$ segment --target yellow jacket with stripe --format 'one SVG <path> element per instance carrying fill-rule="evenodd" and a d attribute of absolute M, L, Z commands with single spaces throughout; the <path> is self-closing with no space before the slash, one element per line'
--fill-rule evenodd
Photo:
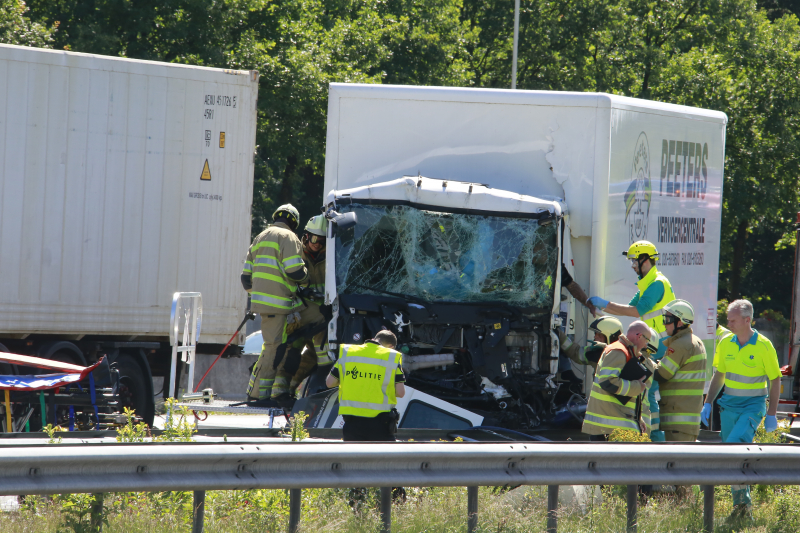
<path fill-rule="evenodd" d="M 308 271 L 308 276 L 305 284 L 322 294 L 325 292 L 325 281 L 326 255 L 324 249 L 314 257 L 303 248 L 302 257 Z M 314 301 L 319 305 L 323 301 Z"/>
<path fill-rule="evenodd" d="M 700 427 L 700 413 L 702 409 L 704 388 L 706 377 L 707 356 L 703 342 L 693 334 L 690 326 L 672 336 L 664 338 L 663 342 L 666 348 L 665 356 L 657 363 L 654 378 L 659 383 L 660 401 L 660 430 L 673 430 L 698 435 Z"/>
<path fill-rule="evenodd" d="M 639 425 L 635 415 L 637 397 L 646 391 L 652 383 L 652 376 L 643 382 L 621 379 L 620 374 L 629 360 L 628 355 L 636 356 L 636 349 L 625 336 L 621 335 L 619 340 L 607 346 L 598 363 L 583 425 L 582 432 L 590 435 L 609 434 L 616 428 L 639 431 Z M 642 418 L 649 426 L 649 409 L 646 403 L 646 393 L 643 399 Z M 614 395 L 631 396 L 630 400 L 624 404 Z M 644 365 L 652 371 L 654 367 L 651 360 L 646 359 Z"/>
<path fill-rule="evenodd" d="M 294 297 L 298 283 L 304 282 L 309 276 L 302 258 L 302 243 L 285 223 L 277 222 L 267 228 L 256 237 L 248 250 L 242 276 L 250 275 L 252 284 L 251 295 L 251 309 L 254 313 L 269 314 L 290 314 L 294 306 Z"/>

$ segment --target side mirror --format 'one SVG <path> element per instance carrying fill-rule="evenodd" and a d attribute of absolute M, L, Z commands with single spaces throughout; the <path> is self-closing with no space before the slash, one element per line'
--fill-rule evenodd
<path fill-rule="evenodd" d="M 337 213 L 330 219 L 332 223 L 336 224 L 337 228 L 342 230 L 347 229 L 353 227 L 358 223 L 356 213 L 352 212 L 341 214 Z"/>

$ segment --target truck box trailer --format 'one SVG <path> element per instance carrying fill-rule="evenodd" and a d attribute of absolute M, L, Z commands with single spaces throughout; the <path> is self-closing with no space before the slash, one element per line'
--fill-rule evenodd
<path fill-rule="evenodd" d="M 344 231 L 332 224 L 327 254 L 326 298 L 336 312 L 328 330 L 332 351 L 338 343 L 361 343 L 383 327 L 395 332 L 407 359 L 450 357 L 447 362 L 411 372 L 408 385 L 477 413 L 495 425 L 529 429 L 567 419 L 576 412 L 574 389 L 558 380 L 559 326 L 581 343 L 587 340 L 588 312 L 560 287 L 561 264 L 588 293 L 626 304 L 635 293 L 637 278 L 623 254 L 634 241 L 651 240 L 661 253 L 657 266 L 671 281 L 676 296 L 690 301 L 695 309 L 694 333 L 706 342 L 710 365 L 715 330 L 726 115 L 720 112 L 606 94 L 344 84 L 330 84 L 324 195 L 330 212 L 357 214 L 357 226 Z M 583 389 L 592 382 L 588 371 Z"/>
<path fill-rule="evenodd" d="M 88 364 L 105 354 L 120 367 L 121 380 L 131 387 L 132 403 L 144 418 L 152 421 L 153 391 L 150 375 L 165 375 L 169 358 L 169 326 L 173 292 L 182 291 L 202 292 L 203 316 L 199 345 L 219 350 L 235 331 L 246 305 L 246 293 L 240 288 L 239 277 L 250 234 L 258 72 L 226 70 L 12 46 L 0 45 L 0 338 L 0 350 Z"/>

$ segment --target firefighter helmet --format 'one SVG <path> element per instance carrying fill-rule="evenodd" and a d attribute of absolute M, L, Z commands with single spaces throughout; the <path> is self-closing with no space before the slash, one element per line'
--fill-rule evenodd
<path fill-rule="evenodd" d="M 673 315 L 686 324 L 691 325 L 694 319 L 694 312 L 693 308 L 689 302 L 681 299 L 675 299 L 666 304 L 662 309 L 665 313 L 667 312 Z"/>
<path fill-rule="evenodd" d="M 291 204 L 285 204 L 278 207 L 273 214 L 273 221 L 280 217 L 287 218 L 295 227 L 299 224 L 299 220 L 300 216 L 298 210 Z"/>
<path fill-rule="evenodd" d="M 318 215 L 309 219 L 309 220 L 305 227 L 305 232 L 315 235 L 319 236 L 326 237 L 327 233 L 327 220 L 324 215 Z"/>
<path fill-rule="evenodd" d="M 605 336 L 608 342 L 611 343 L 611 337 L 622 332 L 622 323 L 617 318 L 610 316 L 600 316 L 589 325 L 589 329 Z"/>

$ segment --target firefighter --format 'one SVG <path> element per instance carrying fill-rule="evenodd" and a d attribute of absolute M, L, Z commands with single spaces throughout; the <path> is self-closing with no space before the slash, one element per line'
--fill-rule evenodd
<path fill-rule="evenodd" d="M 328 387 L 339 387 L 339 412 L 344 418 L 343 441 L 394 441 L 398 419 L 396 408 L 396 398 L 402 398 L 405 394 L 405 379 L 401 366 L 401 353 L 395 350 L 396 338 L 390 331 L 382 330 L 377 333 L 374 338 L 361 345 L 340 345 L 338 358 L 326 381 Z"/>
<path fill-rule="evenodd" d="M 627 251 L 622 253 L 631 261 L 631 267 L 639 278 L 637 284 L 638 291 L 627 305 L 615 303 L 596 296 L 591 297 L 589 301 L 598 308 L 603 309 L 608 313 L 619 316 L 638 317 L 663 336 L 665 329 L 660 311 L 666 304 L 675 299 L 674 292 L 669 281 L 656 267 L 658 252 L 655 246 L 649 241 L 637 241 L 631 245 Z M 659 386 L 655 382 L 648 392 L 652 416 L 653 440 L 663 440 L 663 434 L 654 434 L 659 428 L 659 411 L 656 395 Z M 657 361 L 662 357 L 665 350 L 662 339 L 657 354 L 652 358 Z"/>
<path fill-rule="evenodd" d="M 247 390 L 248 401 L 270 398 L 276 376 L 275 359 L 277 347 L 285 341 L 287 316 L 294 312 L 296 305 L 295 296 L 297 285 L 307 279 L 308 273 L 301 256 L 302 244 L 293 231 L 298 227 L 299 214 L 296 208 L 289 203 L 277 208 L 273 214 L 273 223 L 257 236 L 249 248 L 241 277 L 243 288 L 251 294 L 252 312 L 261 314 L 261 328 L 263 340 L 262 351 L 252 371 Z"/>
<path fill-rule="evenodd" d="M 752 328 L 753 306 L 748 300 L 740 299 L 730 303 L 728 307 L 728 327 L 732 333 L 721 340 L 717 357 L 717 370 L 712 379 L 701 414 L 701 421 L 708 426 L 714 400 L 724 383 L 725 390 L 719 401 L 722 442 L 751 443 L 763 417 L 765 430 L 769 432 L 777 429 L 776 415 L 779 401 L 781 372 L 776 352 L 771 342 Z M 731 518 L 749 517 L 751 505 L 750 488 L 746 485 L 731 486 L 734 508 Z M 767 407 L 767 395 L 770 401 Z"/>
<path fill-rule="evenodd" d="M 302 257 L 308 269 L 308 276 L 307 285 L 301 288 L 308 304 L 316 307 L 321 310 L 324 303 L 327 220 L 323 214 L 311 218 L 306 225 L 302 239 L 303 247 Z M 322 312 L 318 317 L 312 312 L 306 312 L 306 320 L 318 331 L 311 336 L 299 339 L 293 343 L 291 349 L 300 352 L 300 360 L 298 369 L 291 378 L 290 390 L 294 391 L 301 382 L 318 366 L 322 367 L 334 363 L 328 354 L 328 346 L 326 340 L 326 321 Z M 297 322 L 287 328 L 287 335 L 309 325 L 301 322 Z"/>
<path fill-rule="evenodd" d="M 676 298 L 663 307 L 663 320 L 667 337 L 662 341 L 666 349 L 662 359 L 657 363 L 653 379 L 660 384 L 660 429 L 665 432 L 665 441 L 687 441 L 694 442 L 699 434 L 700 416 L 703 400 L 703 390 L 705 381 L 707 358 L 704 345 L 700 339 L 694 335 L 691 326 L 694 320 L 694 312 L 690 302 Z"/>
<path fill-rule="evenodd" d="M 590 440 L 607 440 L 607 436 L 616 428 L 645 432 L 647 428 L 646 416 L 637 418 L 638 405 L 644 407 L 645 399 L 641 397 L 652 382 L 652 377 L 644 373 L 637 379 L 631 380 L 621 377 L 628 365 L 634 358 L 638 359 L 647 348 L 653 334 L 652 330 L 643 321 L 634 321 L 629 327 L 626 335 L 620 335 L 618 340 L 607 346 L 600 358 L 591 391 L 583 425 L 582 432 L 590 435 Z M 649 358 L 645 358 L 642 364 L 652 373 L 654 366 Z"/>
<path fill-rule="evenodd" d="M 622 333 L 622 324 L 617 318 L 609 316 L 600 316 L 589 325 L 589 330 L 595 334 L 593 340 L 583 348 L 569 339 L 564 332 L 559 331 L 559 335 L 561 350 L 573 361 L 577 364 L 586 365 L 590 365 L 595 372 L 600 357 L 607 345 L 616 342 Z"/>

